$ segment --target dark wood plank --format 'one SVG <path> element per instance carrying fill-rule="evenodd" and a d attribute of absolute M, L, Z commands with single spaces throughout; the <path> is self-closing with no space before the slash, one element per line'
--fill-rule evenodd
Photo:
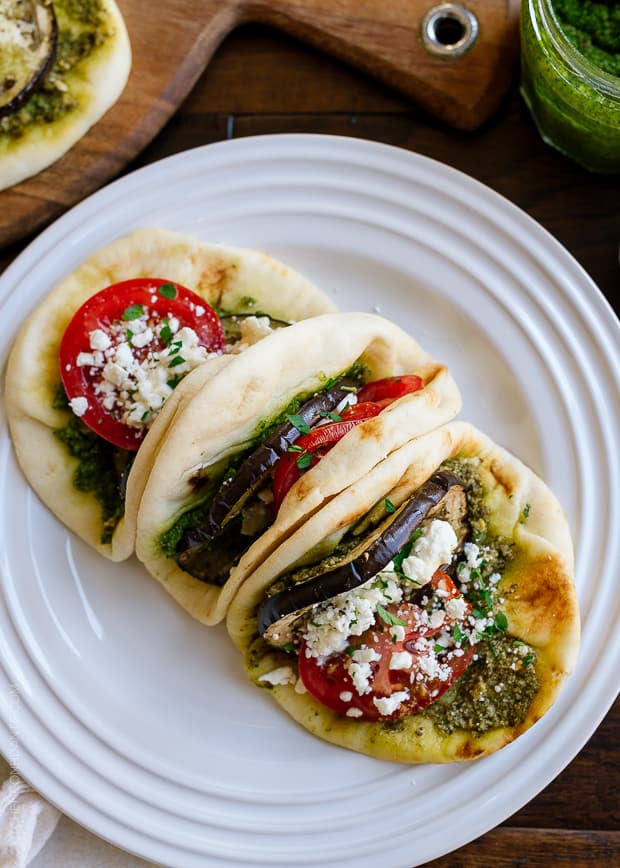
<path fill-rule="evenodd" d="M 620 864 L 620 831 L 596 830 L 581 832 L 559 830 L 510 828 L 501 827 L 449 855 L 426 863 L 426 868 L 515 868 L 533 868 L 551 865 L 555 868 L 611 868 Z"/>

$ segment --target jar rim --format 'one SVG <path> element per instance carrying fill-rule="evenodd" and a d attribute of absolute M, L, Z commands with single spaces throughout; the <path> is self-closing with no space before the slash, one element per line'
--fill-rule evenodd
<path fill-rule="evenodd" d="M 588 79 L 590 84 L 594 83 L 609 96 L 620 97 L 620 77 L 615 76 L 602 69 L 583 54 L 571 43 L 561 25 L 553 6 L 552 0 L 528 0 L 531 7 L 532 3 L 537 6 L 541 14 L 542 22 L 555 50 L 570 61 L 581 76 Z"/>

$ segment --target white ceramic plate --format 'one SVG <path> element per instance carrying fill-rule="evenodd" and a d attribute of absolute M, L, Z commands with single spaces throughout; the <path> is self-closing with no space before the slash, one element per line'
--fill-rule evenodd
<path fill-rule="evenodd" d="M 427 861 L 472 840 L 506 818 L 542 789 L 582 747 L 615 697 L 620 646 L 619 544 L 618 447 L 620 440 L 617 324 L 605 301 L 582 269 L 544 230 L 504 199 L 460 173 L 415 154 L 352 139 L 305 136 L 281 136 L 231 141 L 182 154 L 128 176 L 73 209 L 38 238 L 0 279 L 3 335 L 10 336 L 52 285 L 94 250 L 138 226 L 155 225 L 190 232 L 202 238 L 262 248 L 300 269 L 329 291 L 343 309 L 380 310 L 410 330 L 430 352 L 450 365 L 464 393 L 463 415 L 532 465 L 551 484 L 567 511 L 577 544 L 577 582 L 584 627 L 580 664 L 551 712 L 512 746 L 475 764 L 408 767 L 383 763 L 323 743 L 302 730 L 243 677 L 240 658 L 221 628 L 204 629 L 184 614 L 135 561 L 116 566 L 96 556 L 56 522 L 27 487 L 16 466 L 4 423 L 0 435 L 0 518 L 3 534 L 0 616 L 0 749 L 35 787 L 68 814 L 106 839 L 151 860 L 177 866 L 409 866 Z"/>

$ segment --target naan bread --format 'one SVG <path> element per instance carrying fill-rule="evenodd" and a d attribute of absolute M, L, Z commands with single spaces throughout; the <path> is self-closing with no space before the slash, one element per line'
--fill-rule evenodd
<path fill-rule="evenodd" d="M 59 383 L 58 350 L 63 333 L 76 310 L 93 294 L 111 284 L 128 278 L 153 276 L 177 282 L 193 290 L 213 306 L 233 312 L 259 310 L 276 318 L 296 320 L 333 310 L 334 306 L 318 288 L 285 265 L 259 252 L 203 243 L 174 232 L 144 228 L 118 240 L 93 255 L 63 280 L 40 304 L 20 329 L 8 362 L 5 397 L 8 419 L 15 451 L 22 470 L 42 501 L 73 531 L 103 555 L 119 562 L 133 553 L 137 507 L 159 442 L 179 409 L 212 376 L 216 375 L 234 359 L 231 355 L 211 359 L 187 376 L 172 394 L 142 444 L 128 480 L 124 517 L 116 527 L 111 543 L 101 543 L 101 509 L 93 495 L 76 490 L 72 481 L 78 463 L 52 433 L 65 426 L 71 417 L 70 411 L 54 409 L 52 404 Z"/>
<path fill-rule="evenodd" d="M 61 84 L 68 86 L 71 96 L 77 100 L 77 105 L 60 118 L 49 123 L 30 123 L 19 137 L 13 137 L 4 132 L 0 123 L 0 190 L 7 188 L 41 171 L 57 160 L 73 146 L 102 116 L 117 100 L 125 86 L 131 66 L 131 47 L 123 19 L 114 0 L 101 0 L 102 12 L 101 32 L 105 39 L 86 57 L 79 61 L 75 68 L 62 77 Z M 60 2 L 55 4 L 59 30 L 59 34 L 73 27 Z M 20 110 L 27 111 L 27 105 Z"/>
<path fill-rule="evenodd" d="M 394 452 L 365 477 L 332 500 L 278 547 L 240 588 L 229 609 L 226 623 L 230 636 L 245 656 L 247 672 L 252 680 L 283 666 L 297 667 L 294 656 L 271 648 L 257 636 L 256 610 L 273 581 L 329 535 L 338 533 L 365 514 L 374 504 L 387 496 L 397 506 L 410 496 L 449 457 L 480 457 L 479 474 L 488 493 L 489 523 L 495 533 L 513 542 L 515 555 L 506 568 L 498 587 L 508 621 L 508 633 L 536 650 L 536 674 L 540 686 L 522 723 L 513 727 L 502 727 L 479 733 L 458 729 L 448 736 L 437 727 L 429 714 L 423 712 L 401 719 L 396 726 L 388 722 L 358 722 L 333 713 L 307 693 L 299 694 L 291 684 L 272 686 L 272 696 L 293 718 L 322 739 L 382 759 L 404 762 L 448 762 L 475 758 L 490 754 L 517 738 L 548 711 L 576 660 L 580 633 L 578 608 L 573 578 L 573 552 L 568 526 L 560 506 L 548 487 L 524 464 L 467 423 L 454 422 L 410 442 Z"/>
<path fill-rule="evenodd" d="M 433 360 L 410 336 L 383 318 L 369 313 L 340 314 L 321 316 L 278 331 L 233 360 L 220 377 L 211 379 L 176 417 L 161 445 L 140 504 L 136 552 L 149 571 L 191 616 L 208 625 L 222 620 L 235 589 L 278 545 L 324 503 L 370 471 L 392 450 L 403 444 L 410 435 L 429 431 L 449 420 L 460 410 L 460 393 L 447 369 Z M 200 581 L 180 569 L 173 558 L 165 558 L 158 540 L 196 501 L 192 480 L 197 472 L 245 449 L 251 443 L 262 420 L 275 419 L 295 396 L 311 394 L 328 379 L 347 370 L 358 360 L 367 365 L 370 380 L 403 373 L 416 373 L 423 377 L 425 388 L 398 400 L 376 417 L 354 428 L 291 488 L 275 522 L 243 556 L 222 589 Z"/>

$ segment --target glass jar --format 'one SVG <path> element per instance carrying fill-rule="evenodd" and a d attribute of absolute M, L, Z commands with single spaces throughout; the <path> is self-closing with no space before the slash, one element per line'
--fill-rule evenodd
<path fill-rule="evenodd" d="M 620 78 L 603 71 L 582 54 L 571 44 L 561 28 L 552 6 L 552 0 L 523 0 L 521 19 L 521 92 L 544 141 L 578 162 L 592 172 L 620 173 Z"/>

